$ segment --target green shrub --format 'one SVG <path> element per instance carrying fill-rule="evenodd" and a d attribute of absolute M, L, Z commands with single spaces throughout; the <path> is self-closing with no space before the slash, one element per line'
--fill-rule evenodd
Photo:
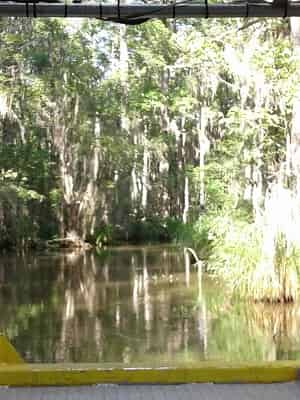
<path fill-rule="evenodd" d="M 156 218 L 141 219 L 143 220 L 138 219 L 130 221 L 128 227 L 128 241 L 136 243 L 151 242 L 164 242 L 169 240 L 168 232 L 164 223 L 162 219 Z"/>
<path fill-rule="evenodd" d="M 114 228 L 112 225 L 108 224 L 104 225 L 98 231 L 96 235 L 96 241 L 95 243 L 97 247 L 101 247 L 110 244 L 112 244 L 114 239 Z"/>
<path fill-rule="evenodd" d="M 185 245 L 192 245 L 193 241 L 194 232 L 193 227 L 191 224 L 184 224 L 181 220 L 173 218 L 167 218 L 165 221 L 166 230 L 169 238 L 171 242 L 179 243 Z"/>
<path fill-rule="evenodd" d="M 264 244 L 264 231 L 254 224 L 239 223 L 236 221 L 230 220 L 226 221 L 224 220 L 218 221 L 214 243 L 214 250 L 209 261 L 209 270 L 218 277 L 224 280 L 232 290 L 233 292 L 242 296 L 251 298 L 256 301 L 277 302 L 287 302 L 294 301 L 297 296 L 299 286 L 300 270 L 300 250 L 293 245 L 288 246 L 286 240 L 282 234 L 275 235 L 271 246 L 274 251 L 267 253 Z"/>

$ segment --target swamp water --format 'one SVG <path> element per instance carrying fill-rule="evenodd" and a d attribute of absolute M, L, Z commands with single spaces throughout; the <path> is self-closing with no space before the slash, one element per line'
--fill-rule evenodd
<path fill-rule="evenodd" d="M 106 250 L 98 254 L 93 252 L 79 253 L 27 253 L 23 255 L 5 254 L 0 255 L 0 331 L 7 335 L 22 356 L 29 362 L 114 362 L 128 364 L 141 363 L 155 365 L 166 363 L 195 362 L 203 360 L 223 360 L 232 361 L 259 360 L 300 359 L 300 305 L 277 306 L 249 304 L 232 300 L 223 285 L 215 282 L 205 274 L 201 275 L 195 266 L 189 266 L 181 249 L 169 246 L 149 246 L 145 247 L 122 247 Z"/>

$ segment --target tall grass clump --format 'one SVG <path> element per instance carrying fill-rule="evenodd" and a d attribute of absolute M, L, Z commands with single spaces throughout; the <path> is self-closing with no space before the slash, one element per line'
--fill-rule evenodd
<path fill-rule="evenodd" d="M 251 224 L 239 222 L 229 218 L 227 221 L 220 219 L 214 228 L 215 232 L 214 249 L 209 261 L 209 268 L 216 275 L 224 280 L 234 292 L 257 301 L 286 303 L 296 301 L 300 285 L 300 247 L 298 230 L 300 226 L 300 221 L 297 204 L 288 190 L 281 187 L 276 187 L 270 193 L 266 200 L 264 210 L 259 219 Z"/>

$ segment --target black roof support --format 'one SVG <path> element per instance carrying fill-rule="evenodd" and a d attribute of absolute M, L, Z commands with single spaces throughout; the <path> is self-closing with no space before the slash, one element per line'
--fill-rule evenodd
<path fill-rule="evenodd" d="M 119 15 L 124 19 L 131 22 L 138 21 L 142 19 L 161 18 L 195 18 L 252 17 L 285 17 L 300 16 L 300 1 L 290 2 L 287 0 L 274 0 L 274 2 L 260 1 L 244 1 L 239 2 L 210 4 L 200 3 L 179 3 L 155 5 L 151 4 L 131 4 L 125 5 L 93 3 L 58 3 L 23 1 L 18 0 L 16 1 L 0 1 L 0 16 L 7 17 L 11 16 L 24 17 L 82 17 L 99 18 L 100 14 L 102 19 L 117 20 Z"/>

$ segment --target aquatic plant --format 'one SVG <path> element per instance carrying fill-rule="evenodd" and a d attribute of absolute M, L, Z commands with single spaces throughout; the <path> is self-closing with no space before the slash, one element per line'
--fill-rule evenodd
<path fill-rule="evenodd" d="M 256 224 L 242 224 L 232 221 L 222 231 L 224 236 L 219 236 L 215 241 L 214 252 L 210 259 L 209 268 L 217 277 L 221 277 L 227 284 L 231 288 L 233 292 L 241 296 L 250 298 L 255 301 L 274 302 L 281 302 L 283 303 L 295 301 L 298 294 L 300 283 L 300 248 L 294 243 L 289 242 L 286 236 L 283 232 L 269 233 L 270 226 L 265 226 L 264 229 Z"/>

